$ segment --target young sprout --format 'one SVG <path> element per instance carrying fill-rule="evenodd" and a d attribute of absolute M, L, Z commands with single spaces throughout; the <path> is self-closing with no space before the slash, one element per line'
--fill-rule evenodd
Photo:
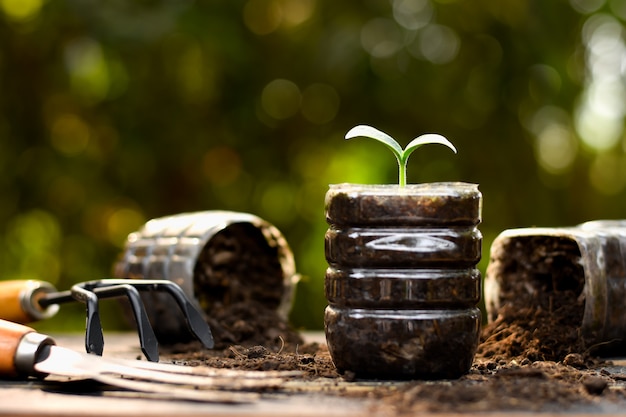
<path fill-rule="evenodd" d="M 357 137 L 365 137 L 374 139 L 386 145 L 393 153 L 396 157 L 399 169 L 399 186 L 403 188 L 406 184 L 406 168 L 408 159 L 412 152 L 423 145 L 428 144 L 441 144 L 446 146 L 456 153 L 457 151 L 453 144 L 441 135 L 435 134 L 424 134 L 414 139 L 408 144 L 404 150 L 400 146 L 397 141 L 387 134 L 377 129 L 367 125 L 360 125 L 353 128 L 346 134 L 345 139 L 349 139 Z"/>

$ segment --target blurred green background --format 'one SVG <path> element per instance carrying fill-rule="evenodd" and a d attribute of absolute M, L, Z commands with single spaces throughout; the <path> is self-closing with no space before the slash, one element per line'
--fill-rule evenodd
<path fill-rule="evenodd" d="M 291 319 L 297 327 L 314 329 L 322 327 L 325 223 L 322 203 L 328 184 L 341 182 L 396 183 L 397 169 L 393 156 L 378 143 L 362 139 L 346 142 L 342 137 L 354 124 L 370 124 L 394 136 L 403 145 L 424 132 L 442 133 L 458 147 L 458 156 L 437 145 L 418 150 L 409 161 L 409 182 L 458 180 L 479 183 L 483 194 L 484 272 L 492 239 L 504 228 L 571 225 L 593 219 L 626 217 L 626 138 L 624 134 L 626 51 L 624 36 L 626 0 L 239 0 L 205 1 L 177 0 L 0 0 L 0 270 L 2 279 L 43 279 L 64 290 L 76 282 L 107 277 L 127 235 L 152 218 L 187 211 L 223 209 L 254 213 L 276 225 L 291 243 L 302 278 Z M 84 323 L 83 306 L 64 306 L 58 317 L 38 326 L 57 329 L 81 329 Z M 118 309 L 104 306 L 107 328 L 120 326 Z"/>

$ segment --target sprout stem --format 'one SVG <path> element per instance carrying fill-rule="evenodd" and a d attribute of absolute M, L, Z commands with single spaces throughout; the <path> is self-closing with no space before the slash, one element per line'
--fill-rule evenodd
<path fill-rule="evenodd" d="M 428 134 L 422 135 L 412 140 L 404 150 L 397 141 L 387 134 L 370 126 L 364 125 L 360 125 L 353 128 L 346 134 L 345 138 L 349 139 L 357 137 L 365 137 L 377 140 L 387 146 L 392 152 L 396 158 L 399 170 L 399 187 L 403 189 L 406 185 L 407 175 L 407 165 L 408 159 L 412 152 L 418 148 L 426 144 L 440 144 L 446 146 L 456 153 L 456 149 L 453 144 L 448 141 L 445 137 L 437 134 Z"/>

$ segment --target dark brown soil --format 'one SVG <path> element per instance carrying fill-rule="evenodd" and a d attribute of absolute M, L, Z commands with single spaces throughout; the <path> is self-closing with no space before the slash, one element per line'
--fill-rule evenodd
<path fill-rule="evenodd" d="M 249 223 L 236 223 L 227 227 L 215 235 L 202 250 L 197 259 L 194 271 L 194 293 L 202 308 L 211 315 L 238 303 L 254 300 L 272 309 L 278 308 L 283 298 L 284 290 L 284 277 L 277 247 L 269 244 L 259 228 Z"/>
<path fill-rule="evenodd" d="M 373 185 L 341 184 L 331 185 L 326 197 L 325 209 L 327 222 L 336 226 L 349 225 L 353 226 L 396 225 L 400 222 L 406 226 L 417 225 L 421 226 L 428 225 L 475 225 L 479 223 L 481 208 L 481 195 L 476 184 L 456 182 L 409 184 L 399 193 L 397 185 Z"/>
<path fill-rule="evenodd" d="M 579 333 L 583 302 L 580 298 L 580 286 L 574 282 L 566 285 L 557 276 L 547 280 L 540 280 L 536 290 L 529 293 L 509 287 L 517 302 L 503 305 L 492 323 L 483 327 L 477 354 L 469 372 L 457 379 L 430 381 L 390 381 L 372 385 L 348 372 L 340 375 L 333 364 L 325 344 L 303 343 L 299 335 L 272 310 L 262 304 L 249 301 L 235 302 L 214 312 L 210 323 L 218 342 L 216 350 L 200 350 L 198 343 L 170 346 L 163 358 L 190 365 L 251 370 L 296 370 L 304 372 L 300 380 L 313 391 L 319 381 L 335 381 L 337 389 L 326 389 L 324 394 L 372 400 L 372 411 L 384 410 L 399 415 L 413 415 L 426 412 L 472 412 L 479 413 L 491 411 L 566 412 L 604 412 L 618 409 L 626 404 L 626 375 L 622 369 L 594 356 L 594 349 L 582 340 Z M 514 264 L 508 263 L 506 268 L 522 273 L 531 263 Z"/>
<path fill-rule="evenodd" d="M 594 348 L 582 335 L 580 331 L 583 319 L 584 301 L 582 294 L 584 283 L 584 275 L 580 261 L 580 252 L 575 242 L 567 239 L 558 239 L 540 236 L 516 239 L 493 247 L 487 275 L 498 282 L 500 307 L 496 309 L 497 313 L 490 318 L 491 323 L 484 329 L 485 338 L 480 348 L 481 355 L 495 359 L 526 358 L 532 361 L 543 360 L 561 361 L 570 353 L 589 355 Z"/>
<path fill-rule="evenodd" d="M 201 306 L 205 312 L 216 343 L 215 349 L 224 349 L 234 344 L 261 345 L 275 349 L 283 343 L 302 343 L 299 334 L 291 329 L 279 311 L 286 290 L 278 246 L 270 245 L 260 229 L 249 223 L 232 224 L 215 235 L 207 244 L 198 257 L 194 271 L 194 292 Z"/>
<path fill-rule="evenodd" d="M 508 322 L 503 318 L 484 328 L 482 332 L 482 343 L 469 373 L 455 380 L 389 382 L 364 389 L 349 389 L 352 384 L 357 388 L 362 381 L 349 372 L 341 375 L 336 371 L 325 343 L 293 343 L 289 332 L 274 331 L 246 339 L 222 349 L 210 351 L 200 350 L 197 344 L 173 346 L 166 358 L 189 365 L 250 370 L 296 370 L 304 372 L 301 381 L 311 385 L 312 391 L 318 381 L 341 381 L 336 390 L 326 390 L 327 395 L 364 398 L 372 401 L 373 412 L 379 409 L 391 410 L 398 415 L 407 415 L 422 412 L 481 412 L 498 410 L 513 411 L 557 411 L 602 410 L 626 402 L 623 385 L 626 375 L 611 368 L 603 369 L 611 364 L 592 356 L 573 341 L 570 332 L 564 331 L 562 326 L 549 320 L 542 320 L 542 313 L 529 311 Z M 252 324 L 253 319 L 270 316 L 247 314 L 247 325 L 263 329 L 288 329 L 288 324 L 278 321 L 262 324 Z M 538 325 L 534 332 L 529 328 L 529 318 Z M 229 333 L 239 334 L 235 324 Z"/>

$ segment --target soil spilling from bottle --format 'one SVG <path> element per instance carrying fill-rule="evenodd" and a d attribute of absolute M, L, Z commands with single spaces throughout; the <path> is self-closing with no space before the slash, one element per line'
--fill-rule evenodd
<path fill-rule="evenodd" d="M 491 318 L 491 323 L 483 329 L 483 340 L 480 346 L 480 351 L 483 356 L 498 359 L 518 358 L 522 360 L 536 361 L 540 360 L 563 361 L 571 354 L 580 355 L 584 358 L 589 358 L 594 349 L 580 334 L 585 304 L 582 294 L 584 285 L 584 272 L 580 263 L 580 252 L 575 242 L 568 239 L 556 239 L 552 237 L 533 236 L 526 239 L 516 239 L 513 243 L 501 245 L 491 256 L 488 275 L 497 276 L 507 276 L 499 288 L 500 299 L 503 300 L 497 311 L 497 316 Z"/>
<path fill-rule="evenodd" d="M 259 345 L 277 347 L 284 343 L 302 343 L 299 334 L 291 328 L 280 310 L 285 291 L 284 275 L 279 260 L 278 248 L 270 245 L 259 229 L 248 223 L 232 224 L 218 233 L 210 240 L 199 255 L 194 272 L 194 293 L 205 312 L 214 337 L 217 349 L 223 349 L 235 344 L 243 344 L 249 346 Z"/>
<path fill-rule="evenodd" d="M 580 284 L 571 284 L 581 277 L 576 266 L 576 252 L 560 246 L 550 261 L 529 258 L 521 252 L 505 254 L 496 266 L 510 274 L 527 274 L 543 262 L 560 262 L 567 280 L 538 274 L 536 290 L 509 288 L 516 302 L 502 306 L 496 319 L 482 328 L 481 341 L 470 372 L 457 379 L 437 381 L 399 381 L 376 384 L 359 379 L 349 372 L 341 375 L 336 371 L 325 343 L 304 343 L 298 332 L 292 329 L 286 319 L 261 303 L 241 300 L 222 306 L 211 314 L 211 324 L 218 343 L 214 350 L 202 350 L 196 342 L 169 346 L 162 354 L 163 359 L 189 365 L 264 371 L 275 370 L 297 370 L 302 372 L 299 394 L 306 393 L 308 385 L 315 394 L 321 392 L 318 383 L 331 381 L 336 388 L 324 388 L 324 395 L 364 399 L 371 402 L 372 412 L 380 411 L 397 416 L 425 412 L 467 412 L 504 411 L 554 412 L 573 411 L 604 411 L 613 403 L 618 410 L 626 401 L 626 374 L 593 356 L 594 351 L 577 336 L 584 302 L 580 299 Z M 240 252 L 237 265 L 243 262 L 257 262 L 258 258 Z M 531 243 L 545 247 L 549 243 L 539 240 Z M 262 269 L 271 276 L 272 268 Z M 245 277 L 237 277 L 242 286 Z"/>
<path fill-rule="evenodd" d="M 284 291 L 282 270 L 279 261 L 278 249 L 269 245 L 259 229 L 250 223 L 240 223 L 231 225 L 218 233 L 208 242 L 199 255 L 194 271 L 194 291 L 201 306 L 208 310 L 215 309 L 220 309 L 233 304 L 255 300 L 272 309 L 277 309 L 282 300 Z"/>

